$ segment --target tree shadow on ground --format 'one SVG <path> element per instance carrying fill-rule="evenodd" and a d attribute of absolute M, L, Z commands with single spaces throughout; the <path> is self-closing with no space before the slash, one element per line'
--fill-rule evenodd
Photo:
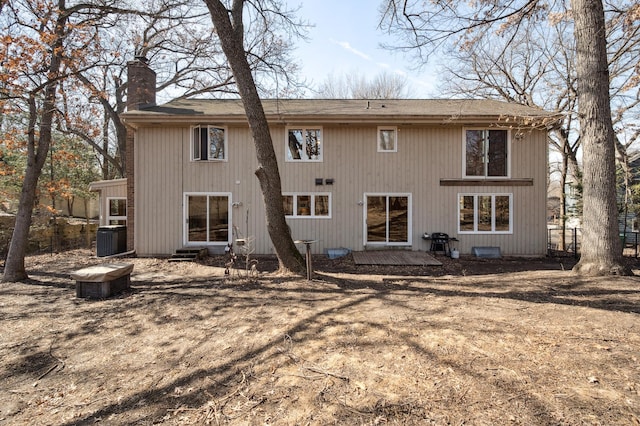
<path fill-rule="evenodd" d="M 20 292 L 23 296 L 33 294 L 32 289 L 40 288 L 36 298 L 21 315 L 42 315 L 51 306 L 37 307 L 43 299 L 61 301 L 74 308 L 65 320 L 77 326 L 74 330 L 60 329 L 56 336 L 65 339 L 84 338 L 95 334 L 115 316 L 126 322 L 133 313 L 144 312 L 151 326 L 171 326 L 175 322 L 191 322 L 207 327 L 215 320 L 225 321 L 226 309 L 253 315 L 250 319 L 257 323 L 273 320 L 273 310 L 263 312 L 265 304 L 279 309 L 284 318 L 291 306 L 306 306 L 302 315 L 289 317 L 275 338 L 266 336 L 248 348 L 236 348 L 234 353 L 215 365 L 193 368 L 159 385 L 137 390 L 114 402 L 95 402 L 98 406 L 67 424 L 89 424 L 139 410 L 145 405 L 151 408 L 140 413 L 135 422 L 159 422 L 176 403 L 174 395 L 176 389 L 198 389 L 181 401 L 185 407 L 203 409 L 208 403 L 224 400 L 248 380 L 258 380 L 253 376 L 269 374 L 261 369 L 270 361 L 282 362 L 297 355 L 287 348 L 286 337 L 300 345 L 317 338 L 326 327 L 349 327 L 347 320 L 338 318 L 356 310 L 366 310 L 372 302 L 400 307 L 407 312 L 419 310 L 424 322 L 420 327 L 443 328 L 435 316 L 451 317 L 456 304 L 469 300 L 494 299 L 541 304 L 585 307 L 616 312 L 640 313 L 640 292 L 630 284 L 637 283 L 635 279 L 620 279 L 621 286 L 599 287 L 599 280 L 561 274 L 565 264 L 561 262 L 498 262 L 463 259 L 443 265 L 438 274 L 429 274 L 430 268 L 382 267 L 376 268 L 355 266 L 345 258 L 338 263 L 319 258 L 314 260 L 315 272 L 314 281 L 304 281 L 297 277 L 279 277 L 264 273 L 258 280 L 181 276 L 177 274 L 157 282 L 137 281 L 134 273 L 131 292 L 105 300 L 74 300 L 73 283 L 67 274 L 40 269 Z M 471 379 L 486 382 L 485 372 L 474 369 L 472 359 L 453 360 L 427 347 L 412 334 L 398 332 L 392 325 L 377 322 L 373 311 L 371 319 L 362 324 L 378 331 L 391 342 L 394 337 L 427 359 L 433 359 Z M 415 420 L 428 414 L 409 402 L 405 405 L 381 401 L 355 409 L 341 402 L 338 407 L 346 415 L 362 419 L 359 423 L 371 423 L 379 415 Z M 550 424 L 559 422 L 552 411 L 532 388 L 515 380 L 485 384 L 496 394 L 505 395 L 505 401 L 517 394 L 519 400 L 526 399 L 542 423 Z M 43 361 L 37 367 L 53 361 L 34 349 L 12 364 L 19 367 L 30 361 Z M 142 331 L 133 326 L 121 338 L 134 337 Z M 265 404 L 269 397 L 256 395 L 252 403 Z M 489 333 L 499 333 L 499 324 L 488 323 Z M 431 307 L 427 301 L 446 298 L 447 302 Z M 385 343 L 377 341 L 358 344 L 360 348 Z M 328 391 L 318 388 L 319 396 L 328 395 Z M 521 272 L 537 272 L 525 278 Z M 173 307 L 182 317 L 173 316 Z M 259 264 L 269 271 L 266 261 Z M 331 376 L 326 371 L 319 376 Z M 338 404 L 335 400 L 323 402 Z"/>
<path fill-rule="evenodd" d="M 639 291 L 632 289 L 597 289 L 597 281 L 576 279 L 550 282 L 551 274 L 529 278 L 521 289 L 505 288 L 512 273 L 487 276 L 480 280 L 468 278 L 459 282 L 431 277 L 400 277 L 373 279 L 338 278 L 328 273 L 316 272 L 316 280 L 300 285 L 300 279 L 279 277 L 248 281 L 201 278 L 184 280 L 174 279 L 159 283 L 133 283 L 134 293 L 127 303 L 127 309 L 149 309 L 148 298 L 154 297 L 154 310 L 149 314 L 166 324 L 162 311 L 171 303 L 204 303 L 208 301 L 217 306 L 232 306 L 239 310 L 258 310 L 266 301 L 284 307 L 299 303 L 335 301 L 331 306 L 295 320 L 277 336 L 247 351 L 241 351 L 235 356 L 212 368 L 197 368 L 161 386 L 139 391 L 114 403 L 107 404 L 72 422 L 67 425 L 93 424 L 98 420 L 137 410 L 141 405 L 154 406 L 135 422 L 159 421 L 169 407 L 176 404 L 172 396 L 175 389 L 187 389 L 206 380 L 214 381 L 181 402 L 187 407 L 201 408 L 211 401 L 219 401 L 227 397 L 234 388 L 242 385 L 248 376 L 256 374 L 253 369 L 257 360 L 263 364 L 278 357 L 284 357 L 283 336 L 294 336 L 299 345 L 319 332 L 318 327 L 328 325 L 320 320 L 334 317 L 378 298 L 387 303 L 403 304 L 406 299 L 433 297 L 453 299 L 477 298 L 514 300 L 539 304 L 557 304 L 625 312 L 640 313 Z M 530 388 L 515 380 L 502 385 L 494 384 L 494 392 L 505 395 L 518 394 L 521 400 L 524 394 L 529 404 L 542 424 L 558 422 L 552 411 Z M 389 415 L 393 410 L 401 418 L 420 418 L 426 414 L 411 404 L 404 406 L 382 401 L 373 405 L 358 409 L 357 416 L 371 420 L 382 413 Z M 453 368 L 465 376 L 480 380 L 487 379 L 479 372 L 473 370 L 470 363 L 450 361 L 408 336 L 400 336 L 406 344 L 427 358 L 439 359 L 442 364 Z M 345 404 L 345 415 L 354 415 Z M 266 400 L 256 398 L 254 404 L 260 404 Z M 381 327 L 371 322 L 370 327 Z M 390 328 L 384 333 L 395 333 Z"/>

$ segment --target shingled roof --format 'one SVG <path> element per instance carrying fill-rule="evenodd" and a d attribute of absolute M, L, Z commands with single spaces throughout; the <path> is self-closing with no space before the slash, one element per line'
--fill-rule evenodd
<path fill-rule="evenodd" d="M 274 123 L 309 122 L 318 123 L 367 123 L 428 124 L 508 122 L 528 123 L 532 125 L 553 121 L 554 114 L 543 110 L 523 105 L 491 100 L 451 99 L 446 100 L 430 99 L 426 100 L 410 99 L 376 100 L 328 99 L 268 99 L 262 101 L 268 121 Z M 146 124 L 196 123 L 205 122 L 234 123 L 247 123 L 243 105 L 240 99 L 184 99 L 169 102 L 163 105 L 143 107 L 137 110 L 124 113 L 122 117 L 129 124 L 135 127 Z"/>

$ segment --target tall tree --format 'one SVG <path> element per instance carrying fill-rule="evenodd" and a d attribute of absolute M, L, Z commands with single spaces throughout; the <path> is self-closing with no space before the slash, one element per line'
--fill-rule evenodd
<path fill-rule="evenodd" d="M 286 13 L 280 10 L 279 2 L 269 0 L 250 2 L 256 9 L 250 11 L 244 10 L 245 0 L 233 0 L 230 10 L 220 0 L 203 0 L 208 8 L 223 50 L 231 68 L 241 97 L 254 141 L 259 166 L 255 173 L 260 183 L 266 214 L 267 228 L 279 261 L 280 272 L 288 271 L 300 274 L 304 269 L 304 261 L 293 240 L 289 229 L 286 223 L 282 199 L 281 179 L 269 127 L 248 60 L 244 39 L 245 35 L 244 19 L 246 14 L 256 13 L 259 19 L 253 21 L 252 24 L 269 23 L 276 25 L 271 20 L 275 18 L 284 19 L 287 23 L 291 23 Z M 262 27 L 266 32 L 270 28 Z"/>
<path fill-rule="evenodd" d="M 102 134 L 99 138 L 70 122 L 62 122 L 61 130 L 80 136 L 93 147 L 103 160 L 103 179 L 125 176 L 126 129 L 119 116 L 125 110 L 128 84 L 124 71 L 128 60 L 137 56 L 145 57 L 156 73 L 158 98 L 224 97 L 238 93 L 234 78 L 211 24 L 211 19 L 204 3 L 187 0 L 155 0 L 144 3 L 144 13 L 122 15 L 109 30 L 109 36 L 100 37 L 100 48 L 88 53 L 87 61 L 93 64 L 91 68 L 76 70 L 90 104 L 98 106 L 102 111 L 86 114 L 86 120 L 95 121 L 96 116 L 104 117 Z M 247 59 L 254 75 L 259 93 L 270 96 L 296 94 L 299 89 L 297 81 L 297 64 L 288 57 L 292 48 L 289 41 L 282 39 L 271 42 L 265 42 L 264 32 L 250 30 L 245 36 Z"/>
<path fill-rule="evenodd" d="M 65 112 L 64 120 L 59 123 L 59 130 L 80 137 L 96 151 L 102 160 L 103 180 L 125 176 L 126 128 L 119 115 L 125 110 L 128 84 L 125 73 L 127 61 L 136 56 L 141 56 L 153 61 L 160 77 L 157 88 L 158 93 L 170 88 L 172 95 L 180 97 L 200 95 L 217 91 L 225 93 L 234 91 L 228 66 L 220 60 L 221 51 L 210 30 L 203 29 L 203 20 L 209 16 L 204 7 L 197 8 L 190 0 L 171 1 L 151 1 L 144 4 L 144 13 L 126 13 L 119 16 L 106 34 L 100 27 L 105 23 L 97 22 L 97 31 L 103 33 L 98 48 L 86 54 L 86 60 L 91 66 L 73 70 L 82 87 L 76 91 L 85 101 L 86 108 L 76 110 L 76 118 Z M 100 138 L 92 131 L 86 131 L 90 126 L 78 126 L 78 123 L 94 122 L 97 115 L 103 118 Z"/>
<path fill-rule="evenodd" d="M 5 264 L 3 281 L 19 281 L 27 278 L 24 262 L 38 179 L 47 156 L 51 140 L 57 88 L 63 61 L 64 43 L 68 35 L 67 28 L 70 16 L 65 0 L 59 0 L 57 5 L 51 4 L 46 5 L 47 10 L 41 10 L 43 19 L 40 24 L 48 31 L 35 34 L 12 39 L 3 51 L 12 51 L 12 54 L 30 54 L 44 62 L 41 66 L 44 70 L 39 82 L 29 87 L 13 87 L 4 95 L 8 98 L 20 97 L 28 109 L 27 148 L 27 162 L 14 230 Z M 22 21 L 20 13 L 13 4 L 9 4 L 17 22 Z M 37 67 L 34 63 L 18 71 L 36 71 Z"/>
<path fill-rule="evenodd" d="M 26 170 L 17 224 L 3 279 L 14 281 L 26 278 L 24 256 L 35 192 L 33 183 L 41 174 L 54 130 L 80 138 L 93 147 L 103 160 L 104 179 L 124 175 L 126 130 L 119 117 L 126 103 L 127 83 L 123 75 L 124 63 L 136 54 L 148 55 L 158 68 L 160 76 L 158 90 L 170 88 L 173 96 L 186 97 L 208 94 L 223 96 L 228 93 L 237 93 L 229 67 L 206 19 L 209 15 L 205 5 L 187 0 L 177 1 L 155 0 L 145 3 L 144 10 L 127 9 L 127 2 L 122 0 L 90 0 L 69 6 L 63 0 L 3 0 L 0 19 L 4 34 L 0 56 L 0 125 L 6 113 L 28 117 L 23 127 L 29 129 L 25 152 Z M 261 79 L 259 88 L 262 93 L 284 93 L 297 87 L 292 78 L 297 67 L 288 57 L 291 45 L 283 38 L 265 39 L 266 32 L 256 27 L 245 40 L 251 53 L 246 56 L 252 71 L 259 75 L 273 77 Z M 104 117 L 103 126 L 96 126 L 96 117 Z M 1 173 L 12 172 L 3 165 Z M 16 137 L 14 143 L 21 143 L 21 138 Z"/>
<path fill-rule="evenodd" d="M 559 182 L 554 178 L 552 184 L 559 186 L 561 193 L 559 209 L 563 237 L 565 229 L 564 224 L 568 214 L 565 193 L 569 183 L 580 185 L 581 167 L 579 160 L 580 138 L 578 137 L 579 123 L 577 111 L 576 54 L 571 15 L 562 3 L 556 3 L 554 11 L 547 20 L 522 26 L 515 37 L 506 40 L 490 32 L 483 33 L 474 43 L 463 50 L 451 52 L 443 63 L 441 93 L 458 97 L 478 97 L 503 100 L 535 106 L 555 112 L 562 117 L 562 122 L 551 130 L 549 137 L 553 158 L 553 175 L 558 177 Z M 623 167 L 625 183 L 632 177 L 627 158 L 639 136 L 632 130 L 638 113 L 639 87 L 635 78 L 634 68 L 640 61 L 640 27 L 631 25 L 624 19 L 628 14 L 626 9 L 610 10 L 606 14 L 606 22 L 610 76 L 610 90 L 613 109 L 613 124 L 617 134 L 618 159 Z M 566 239 L 561 236 L 560 244 Z"/>
<path fill-rule="evenodd" d="M 583 217 L 585 228 L 591 228 L 583 236 L 581 261 L 573 271 L 586 275 L 609 274 L 627 274 L 631 271 L 624 265 L 617 228 L 618 219 L 615 209 L 615 156 L 614 134 L 610 112 L 609 79 L 603 6 L 602 0 L 586 1 L 571 1 L 571 15 L 574 20 L 574 34 L 577 44 L 576 76 L 578 95 L 578 111 L 580 119 L 580 139 L 584 151 L 583 168 L 590 176 L 584 176 L 584 212 Z M 480 0 L 470 4 L 454 3 L 444 0 L 433 1 L 427 7 L 422 3 L 405 0 L 386 0 L 383 7 L 383 28 L 399 35 L 402 44 L 400 48 L 415 51 L 418 57 L 424 60 L 444 44 L 451 42 L 458 48 L 464 49 L 474 45 L 484 34 L 489 32 L 502 39 L 509 45 L 529 22 L 544 20 L 551 17 L 552 4 L 544 0 Z M 637 13 L 626 16 L 631 22 L 638 21 Z"/>
<path fill-rule="evenodd" d="M 622 253 L 621 244 L 618 234 L 618 214 L 616 202 L 615 134 L 612 123 L 609 87 L 610 77 L 607 58 L 604 11 L 602 1 L 572 0 L 577 55 L 576 68 L 580 125 L 580 136 L 583 142 L 583 248 L 579 263 L 574 267 L 574 271 L 588 275 L 631 274 L 630 269 L 622 263 L 620 258 Z"/>
<path fill-rule="evenodd" d="M 5 265 L 2 281 L 19 281 L 27 278 L 24 261 L 36 195 L 37 184 L 49 152 L 54 127 L 59 110 L 59 89 L 62 81 L 73 74 L 70 70 L 82 68 L 86 52 L 96 47 L 97 36 L 95 24 L 105 17 L 123 11 L 115 6 L 116 0 L 76 3 L 68 6 L 66 0 L 8 0 L 2 9 L 1 21 L 3 33 L 0 56 L 3 72 L 0 76 L 0 101 L 4 112 L 22 112 L 27 117 L 24 125 L 26 136 L 26 164 L 14 229 Z"/>

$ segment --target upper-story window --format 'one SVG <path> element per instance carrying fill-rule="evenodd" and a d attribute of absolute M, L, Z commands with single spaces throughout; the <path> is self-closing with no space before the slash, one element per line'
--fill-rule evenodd
<path fill-rule="evenodd" d="M 316 161 L 320 162 L 323 158 L 322 131 L 322 127 L 291 127 L 287 129 L 285 145 L 286 155 L 286 161 L 293 162 L 299 161 L 304 162 Z"/>
<path fill-rule="evenodd" d="M 397 152 L 397 127 L 378 127 L 377 138 L 377 152 Z"/>
<path fill-rule="evenodd" d="M 220 126 L 206 125 L 199 125 L 192 128 L 192 159 L 206 161 L 227 161 L 227 133 L 226 128 Z"/>
<path fill-rule="evenodd" d="M 465 156 L 464 163 L 464 177 L 509 177 L 509 135 L 507 130 L 470 129 L 466 129 L 464 141 Z"/>

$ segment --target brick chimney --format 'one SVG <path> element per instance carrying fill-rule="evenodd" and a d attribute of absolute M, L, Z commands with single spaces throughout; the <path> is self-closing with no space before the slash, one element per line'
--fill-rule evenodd
<path fill-rule="evenodd" d="M 128 82 L 127 101 L 127 110 L 132 111 L 149 106 L 154 106 L 156 103 L 156 73 L 148 66 L 148 62 L 146 58 L 138 55 L 135 59 L 127 63 Z M 135 250 L 135 137 L 133 128 L 127 127 L 127 131 L 125 155 L 125 171 L 127 182 L 127 251 L 131 251 Z"/>
<path fill-rule="evenodd" d="M 156 103 L 156 73 L 148 66 L 148 62 L 146 58 L 141 56 L 136 56 L 135 59 L 127 63 L 128 80 L 127 103 L 127 111 L 137 110 L 146 106 L 154 106 Z"/>

